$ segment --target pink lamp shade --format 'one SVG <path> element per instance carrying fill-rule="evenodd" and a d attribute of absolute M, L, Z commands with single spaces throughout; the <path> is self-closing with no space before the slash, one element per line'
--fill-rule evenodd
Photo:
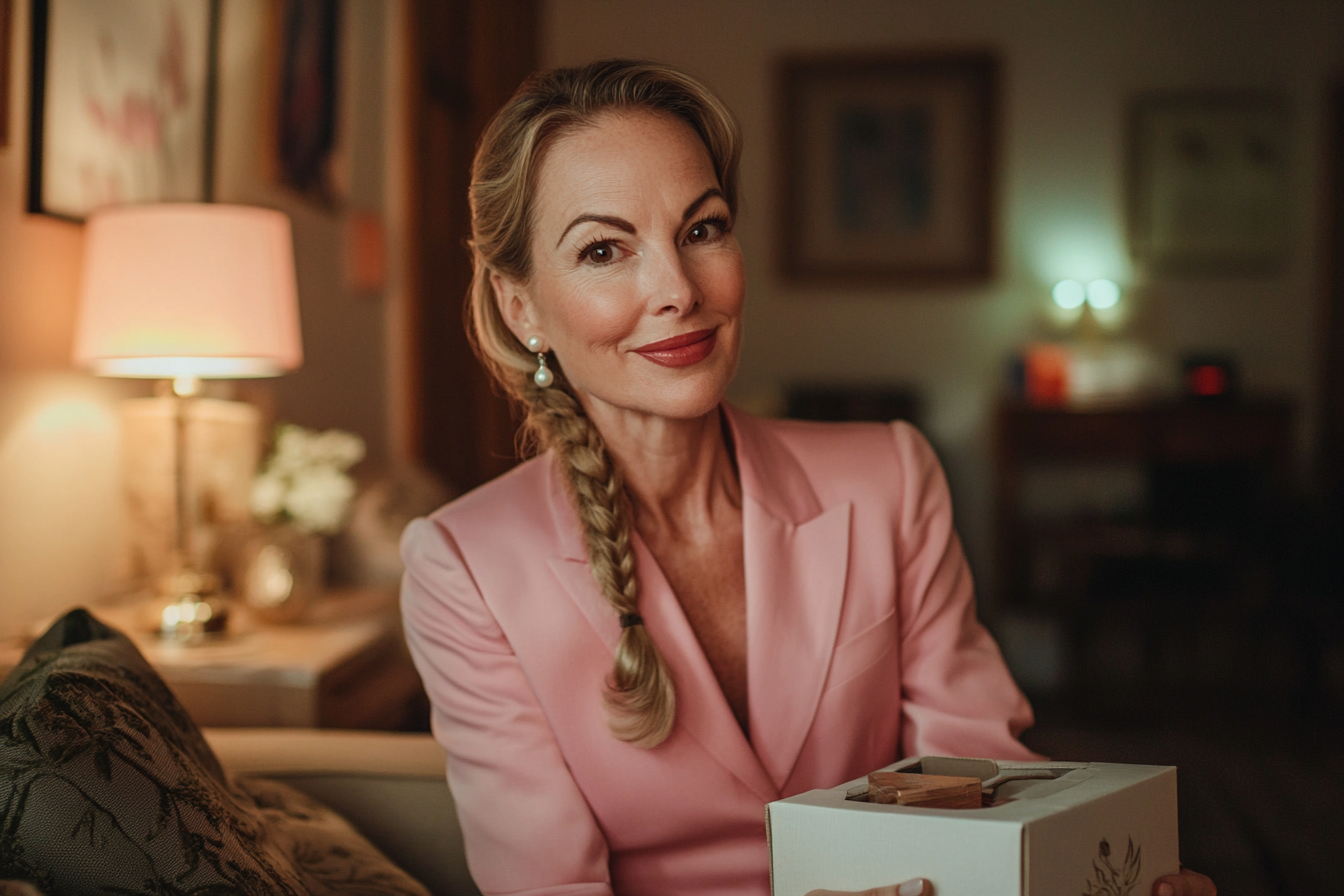
<path fill-rule="evenodd" d="M 83 275 L 74 354 L 75 363 L 102 375 L 153 378 L 197 377 L 218 378 L 274 376 L 302 365 L 302 351 L 290 222 L 284 213 L 253 207 L 215 204 L 169 203 L 110 207 L 92 213 L 86 225 Z"/>

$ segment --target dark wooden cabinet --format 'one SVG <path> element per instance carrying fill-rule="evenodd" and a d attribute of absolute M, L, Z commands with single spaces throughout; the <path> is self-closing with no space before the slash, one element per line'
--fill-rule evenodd
<path fill-rule="evenodd" d="M 996 414 L 996 527 L 998 608 L 1004 619 L 1030 619 L 1055 631 L 1059 676 L 1037 696 L 1064 696 L 1074 708 L 1096 705 L 1101 693 L 1108 707 L 1129 703 L 1134 711 L 1149 712 L 1153 706 L 1184 707 L 1193 692 L 1244 678 L 1268 678 L 1244 661 L 1264 649 L 1263 632 L 1284 629 L 1300 640 L 1299 621 L 1277 591 L 1283 571 L 1284 520 L 1293 458 L 1293 408 L 1287 401 L 1184 402 L 1175 400 L 1099 408 L 1039 408 L 1012 402 L 1001 403 Z M 1089 503 L 1078 496 L 1110 476 L 1128 486 L 1122 500 Z M 1040 487 L 1054 482 L 1053 501 L 1042 501 Z"/>
<path fill-rule="evenodd" d="M 1087 584 L 1074 577 L 1062 587 L 1068 594 L 1043 594 L 1031 571 L 1042 550 L 1073 554 L 1074 565 L 1090 566 L 1110 555 L 1156 559 L 1169 555 L 1216 555 L 1224 549 L 1230 563 L 1239 541 L 1285 490 L 1292 459 L 1293 409 L 1285 400 L 1218 402 L 1174 401 L 1094 408 L 1040 408 L 1013 401 L 999 405 L 996 423 L 996 550 L 1000 604 L 1009 608 L 1049 605 L 1086 599 Z M 1137 508 L 1113 515 L 1102 513 L 1035 519 L 1024 513 L 1024 488 L 1029 472 L 1046 466 L 1104 464 L 1129 464 L 1143 477 L 1145 493 Z"/>

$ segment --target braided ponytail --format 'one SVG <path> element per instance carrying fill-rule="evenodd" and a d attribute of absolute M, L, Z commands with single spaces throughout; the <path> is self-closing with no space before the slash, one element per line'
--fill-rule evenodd
<path fill-rule="evenodd" d="M 613 462 L 597 430 L 567 388 L 541 388 L 531 385 L 527 390 L 528 417 L 524 426 L 542 437 L 559 458 L 580 517 L 593 573 L 604 597 L 623 620 L 638 613 L 638 584 L 632 538 L 632 514 L 622 475 Z M 675 720 L 675 695 L 668 669 L 642 622 L 623 626 L 605 699 L 612 731 L 619 738 L 648 748 L 666 740 Z"/>
<path fill-rule="evenodd" d="M 731 214 L 736 212 L 740 136 L 732 114 L 709 89 L 685 73 L 664 64 L 609 59 L 580 68 L 538 73 L 525 82 L 486 128 L 474 159 L 470 192 L 474 275 L 465 310 L 467 328 L 476 352 L 497 382 L 524 410 L 523 448 L 552 449 L 565 477 L 583 531 L 593 574 L 604 596 L 622 622 L 622 632 L 604 697 L 610 729 L 617 738 L 650 749 L 666 740 L 675 722 L 675 695 L 669 670 L 638 615 L 638 583 L 632 538 L 633 515 L 621 472 L 565 379 L 559 359 L 549 365 L 556 378 L 550 388 L 537 387 L 531 378 L 537 359 L 508 328 L 498 307 L 490 277 L 495 274 L 525 283 L 531 272 L 530 244 L 536 176 L 546 149 L 561 135 L 589 123 L 605 111 L 640 108 L 671 115 L 690 125 L 706 146 Z"/>

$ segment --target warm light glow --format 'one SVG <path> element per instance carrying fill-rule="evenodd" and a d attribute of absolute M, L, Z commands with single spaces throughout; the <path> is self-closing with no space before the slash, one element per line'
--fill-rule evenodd
<path fill-rule="evenodd" d="M 1087 286 L 1086 295 L 1088 303 L 1095 309 L 1103 310 L 1114 307 L 1118 304 L 1120 297 L 1120 288 L 1114 281 L 1107 279 L 1099 279 L 1091 281 Z"/>
<path fill-rule="evenodd" d="M 28 419 L 25 427 L 30 434 L 40 439 L 55 439 L 78 438 L 85 434 L 105 435 L 115 432 L 115 422 L 105 407 L 85 398 L 71 398 L 55 401 L 42 407 Z"/>
<path fill-rule="evenodd" d="M 123 510 L 120 474 L 122 455 L 117 420 L 105 396 L 86 382 L 59 382 L 21 385 L 23 406 L 0 405 L 6 416 L 0 431 L 0 589 L 0 633 L 40 621 L 105 592 L 115 573 L 123 547 Z"/>
<path fill-rule="evenodd" d="M 173 379 L 180 377 L 193 377 L 209 379 L 224 378 L 251 378 L 276 376 L 284 372 L 271 358 L 187 357 L 140 357 L 136 358 L 108 358 L 89 362 L 89 368 L 98 375 L 131 378 Z"/>
<path fill-rule="evenodd" d="M 1052 291 L 1052 297 L 1056 305 L 1062 309 L 1069 310 L 1079 308 L 1087 298 L 1087 292 L 1081 282 L 1075 280 L 1067 279 L 1057 282 Z"/>
<path fill-rule="evenodd" d="M 215 378 L 272 376 L 300 366 L 302 358 L 290 223 L 283 213 L 259 208 L 214 204 L 170 203 L 108 207 L 92 214 L 86 224 L 84 266 L 74 357 L 76 363 L 107 376 L 173 378 L 184 376 Z"/>

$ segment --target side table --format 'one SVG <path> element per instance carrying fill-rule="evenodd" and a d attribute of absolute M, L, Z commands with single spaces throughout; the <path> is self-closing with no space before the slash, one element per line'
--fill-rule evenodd
<path fill-rule="evenodd" d="M 175 693 L 197 724 L 206 727 L 301 727 L 389 729 L 402 728 L 424 702 L 423 691 L 403 640 L 394 590 L 349 590 L 328 592 L 305 621 L 290 625 L 263 625 L 250 618 L 244 609 L 234 608 L 229 635 L 218 641 L 190 646 L 162 640 L 148 631 L 144 604 L 92 607 L 95 616 L 126 633 Z M 18 658 L 0 658 L 0 667 L 8 667 Z"/>

